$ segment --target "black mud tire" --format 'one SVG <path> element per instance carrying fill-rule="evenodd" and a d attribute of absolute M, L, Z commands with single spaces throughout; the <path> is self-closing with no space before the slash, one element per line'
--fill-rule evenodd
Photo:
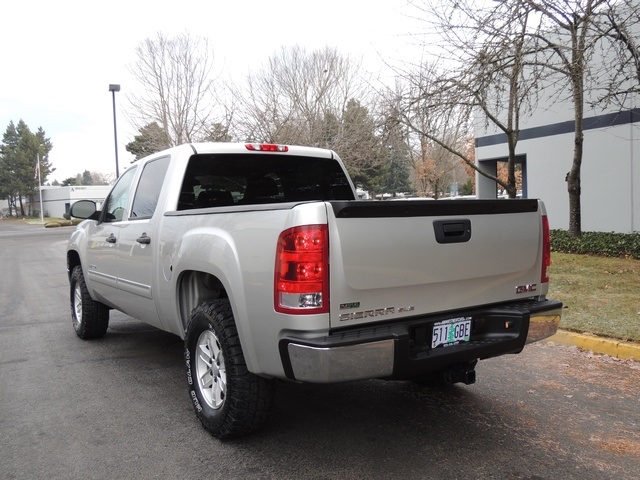
<path fill-rule="evenodd" d="M 107 306 L 99 302 L 92 299 L 86 285 L 81 266 L 76 266 L 72 272 L 70 283 L 70 301 L 72 322 L 77 336 L 83 339 L 94 339 L 102 337 L 106 334 L 109 322 L 109 310 Z"/>
<path fill-rule="evenodd" d="M 266 423 L 273 404 L 275 381 L 255 375 L 248 371 L 240 342 L 231 307 L 227 299 L 206 301 L 193 310 L 186 330 L 184 352 L 189 393 L 196 415 L 204 427 L 215 437 L 223 439 L 246 435 L 255 431 Z"/>

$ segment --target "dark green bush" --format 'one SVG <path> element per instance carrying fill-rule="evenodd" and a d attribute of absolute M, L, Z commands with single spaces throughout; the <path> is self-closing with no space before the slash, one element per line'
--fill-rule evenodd
<path fill-rule="evenodd" d="M 629 257 L 640 259 L 640 233 L 625 234 L 605 232 L 583 232 L 582 237 L 572 237 L 567 230 L 551 230 L 551 243 L 552 251 L 567 253 L 588 254 L 605 256 L 610 257 Z"/>

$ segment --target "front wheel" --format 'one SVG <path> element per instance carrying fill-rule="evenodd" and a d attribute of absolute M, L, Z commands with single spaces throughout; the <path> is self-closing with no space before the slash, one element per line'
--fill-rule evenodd
<path fill-rule="evenodd" d="M 72 322 L 77 335 L 83 339 L 90 339 L 99 338 L 105 335 L 108 328 L 109 318 L 109 310 L 107 306 L 92 299 L 86 285 L 81 266 L 77 266 L 73 269 L 70 284 L 70 298 Z"/>
<path fill-rule="evenodd" d="M 274 381 L 259 377 L 248 371 L 243 354 L 231 308 L 227 299 L 204 302 L 193 310 L 185 336 L 185 354 L 186 373 L 190 397 L 196 414 L 203 426 L 218 438 L 230 438 L 248 434 L 256 430 L 266 422 L 273 403 Z"/>

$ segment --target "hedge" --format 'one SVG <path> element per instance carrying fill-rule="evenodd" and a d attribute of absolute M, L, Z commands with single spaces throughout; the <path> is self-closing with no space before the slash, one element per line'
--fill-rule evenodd
<path fill-rule="evenodd" d="M 628 257 L 640 259 L 640 233 L 625 234 L 605 232 L 583 232 L 582 237 L 572 237 L 567 230 L 551 230 L 551 245 L 552 251 L 567 253 L 588 254 L 598 255 L 610 257 Z"/>

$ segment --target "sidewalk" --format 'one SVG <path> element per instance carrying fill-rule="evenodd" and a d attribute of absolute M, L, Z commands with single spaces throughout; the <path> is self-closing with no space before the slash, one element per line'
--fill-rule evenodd
<path fill-rule="evenodd" d="M 597 354 L 609 355 L 609 356 L 622 359 L 628 359 L 632 358 L 640 362 L 640 343 L 628 342 L 595 336 L 596 335 L 582 334 L 563 330 L 559 330 L 556 334 L 544 340 L 567 346 L 576 346 L 583 350 L 592 351 Z"/>

